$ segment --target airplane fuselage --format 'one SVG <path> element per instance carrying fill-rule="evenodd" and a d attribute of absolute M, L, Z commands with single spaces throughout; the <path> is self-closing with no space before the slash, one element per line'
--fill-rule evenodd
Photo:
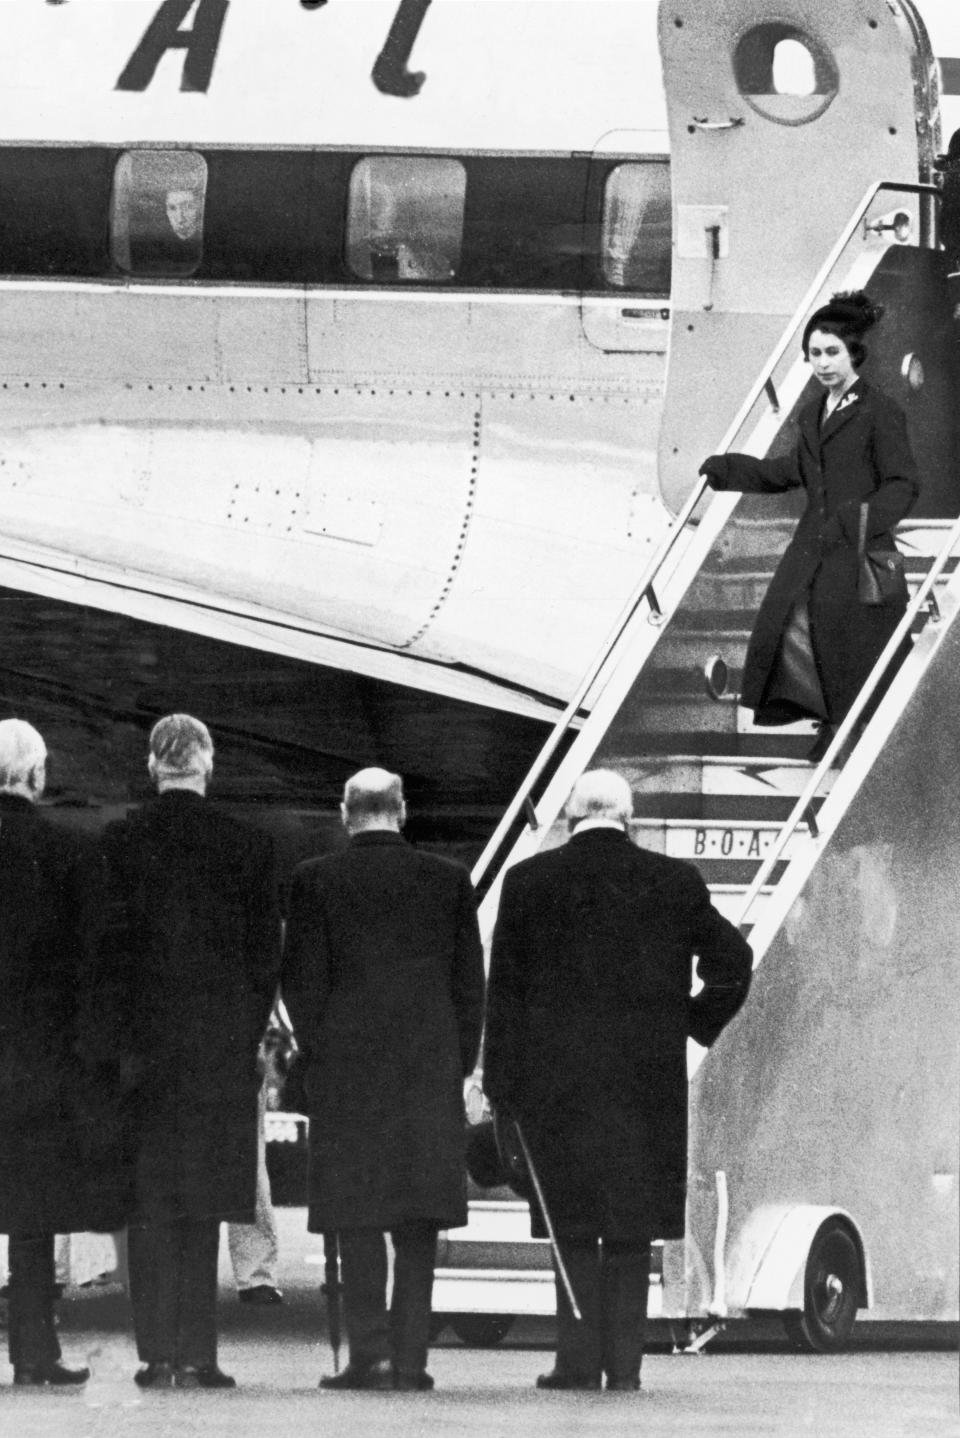
<path fill-rule="evenodd" d="M 672 261 L 698 253 L 674 229 L 654 0 L 405 1 L 278 7 L 247 0 L 104 0 L 96 6 L 9 0 L 0 70 L 0 285 L 6 322 L 0 340 L 2 422 L 0 582 L 241 644 L 543 718 L 567 697 L 615 619 L 669 520 L 658 451 L 669 330 Z M 793 301 L 774 294 L 753 344 L 777 333 Z M 818 70 L 811 102 L 777 94 L 774 115 L 819 107 Z M 737 103 L 764 111 L 748 75 Z M 693 114 L 691 129 L 733 125 Z"/>

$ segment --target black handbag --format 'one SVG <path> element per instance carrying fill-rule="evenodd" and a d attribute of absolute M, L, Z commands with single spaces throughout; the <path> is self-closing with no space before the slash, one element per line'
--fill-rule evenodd
<path fill-rule="evenodd" d="M 897 550 L 868 551 L 866 547 L 866 534 L 869 505 L 865 502 L 860 505 L 857 555 L 858 559 L 858 598 L 860 603 L 870 606 L 878 606 L 887 601 L 904 598 L 906 590 L 903 555 Z"/>

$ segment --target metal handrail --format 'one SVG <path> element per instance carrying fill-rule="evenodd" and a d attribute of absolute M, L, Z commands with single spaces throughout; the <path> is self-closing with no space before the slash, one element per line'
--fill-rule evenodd
<path fill-rule="evenodd" d="M 663 617 L 653 586 L 708 487 L 706 478 L 700 478 L 671 524 L 615 624 L 553 728 L 472 870 L 473 885 L 479 886 L 512 826 L 525 809 L 532 827 L 537 827 L 532 791 L 578 717 L 585 700 L 646 599 L 649 609 L 648 622 L 660 623 Z M 868 189 L 805 294 L 724 437 L 718 452 L 725 452 L 746 421 L 757 400 L 764 391 L 775 405 L 772 374 L 810 311 L 814 301 L 879 193 L 885 190 L 939 197 L 938 187 L 919 183 L 874 182 Z"/>
<path fill-rule="evenodd" d="M 479 885 L 492 858 L 499 848 L 505 835 L 523 810 L 531 805 L 531 792 L 578 716 L 584 702 L 645 599 L 649 604 L 651 622 L 660 622 L 663 616 L 652 587 L 677 540 L 683 532 L 706 487 L 706 480 L 700 480 L 684 504 L 651 560 L 607 639 L 581 680 L 573 696 L 561 714 L 488 843 L 473 868 L 472 879 L 475 886 Z"/>
<path fill-rule="evenodd" d="M 931 592 L 953 551 L 960 542 L 960 518 L 952 526 L 947 540 L 935 559 L 875 664 L 848 713 L 837 729 L 834 737 L 801 793 L 745 893 L 738 920 L 742 924 L 783 853 L 796 828 L 805 820 L 811 823 L 811 833 L 816 840 L 819 836 L 812 810 L 812 803 L 826 773 L 852 733 L 864 709 L 869 702 L 911 628 L 914 620 L 926 603 L 934 602 L 929 622 L 939 623 L 940 615 Z"/>

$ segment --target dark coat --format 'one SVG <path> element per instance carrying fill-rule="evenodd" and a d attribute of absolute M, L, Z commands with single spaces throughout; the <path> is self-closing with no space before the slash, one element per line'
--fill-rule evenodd
<path fill-rule="evenodd" d="M 484 1089 L 495 1107 L 509 1109 L 520 1119 L 557 1232 L 564 1237 L 673 1238 L 683 1234 L 687 1159 L 687 1036 L 708 1046 L 744 1001 L 751 977 L 751 949 L 736 929 L 713 908 L 705 884 L 692 865 L 635 847 L 623 832 L 601 827 L 576 833 L 566 845 L 517 864 L 506 875 L 494 934 L 484 1054 Z M 692 956 L 704 989 L 691 998 Z M 535 1212 L 533 1232 L 545 1232 Z"/>
<path fill-rule="evenodd" d="M 105 830 L 101 843 L 114 880 L 117 908 L 112 938 L 115 952 L 126 956 L 126 1044 L 136 1075 L 137 1200 L 143 1211 L 193 1219 L 210 1217 L 250 1223 L 254 1220 L 258 1126 L 258 1050 L 279 982 L 280 922 L 272 844 L 267 837 L 240 823 L 194 792 L 170 790 Z"/>
<path fill-rule="evenodd" d="M 908 598 L 905 584 L 900 596 L 876 607 L 862 605 L 857 598 L 859 504 L 868 502 L 867 548 L 894 549 L 892 528 L 909 513 L 918 495 L 919 484 L 902 410 L 889 398 L 858 379 L 821 429 L 822 398 L 800 411 L 798 444 L 792 455 L 764 460 L 736 453 L 710 459 L 713 488 L 768 493 L 804 486 L 808 505 L 775 573 L 759 611 L 747 654 L 741 691 L 742 703 L 757 710 L 757 722 L 764 723 L 763 695 L 792 602 L 808 592 L 811 638 L 830 721 L 841 722 L 904 612 Z M 783 722 L 774 715 L 767 722 Z"/>
<path fill-rule="evenodd" d="M 86 1026 L 99 1021 L 96 964 L 104 910 L 105 882 L 93 843 L 52 826 L 28 799 L 5 794 L 0 798 L 0 1232 L 38 1234 L 121 1227 L 126 1220 L 121 1159 L 103 1139 L 106 1095 L 97 1094 L 96 1077 L 81 1058 L 91 1035 Z"/>
<path fill-rule="evenodd" d="M 473 1071 L 480 1041 L 484 976 L 474 894 L 467 871 L 455 863 L 411 849 L 397 832 L 369 830 L 355 834 L 346 850 L 301 864 L 294 874 L 284 960 L 283 993 L 299 1044 L 306 1050 L 306 1088 L 310 1113 L 309 1226 L 312 1232 L 358 1226 L 389 1228 L 405 1220 L 424 1219 L 446 1228 L 466 1222 L 464 1078 Z"/>

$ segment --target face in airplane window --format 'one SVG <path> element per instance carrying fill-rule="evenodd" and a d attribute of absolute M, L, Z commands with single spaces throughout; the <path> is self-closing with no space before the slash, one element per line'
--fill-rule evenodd
<path fill-rule="evenodd" d="M 200 231 L 201 211 L 199 195 L 191 189 L 175 189 L 167 192 L 165 205 L 167 218 L 174 233 L 179 239 L 185 242 L 194 240 Z"/>
<path fill-rule="evenodd" d="M 852 383 L 857 373 L 847 346 L 840 337 L 827 331 L 816 329 L 810 335 L 808 343 L 808 357 L 816 378 L 828 392 L 842 394 Z"/>

